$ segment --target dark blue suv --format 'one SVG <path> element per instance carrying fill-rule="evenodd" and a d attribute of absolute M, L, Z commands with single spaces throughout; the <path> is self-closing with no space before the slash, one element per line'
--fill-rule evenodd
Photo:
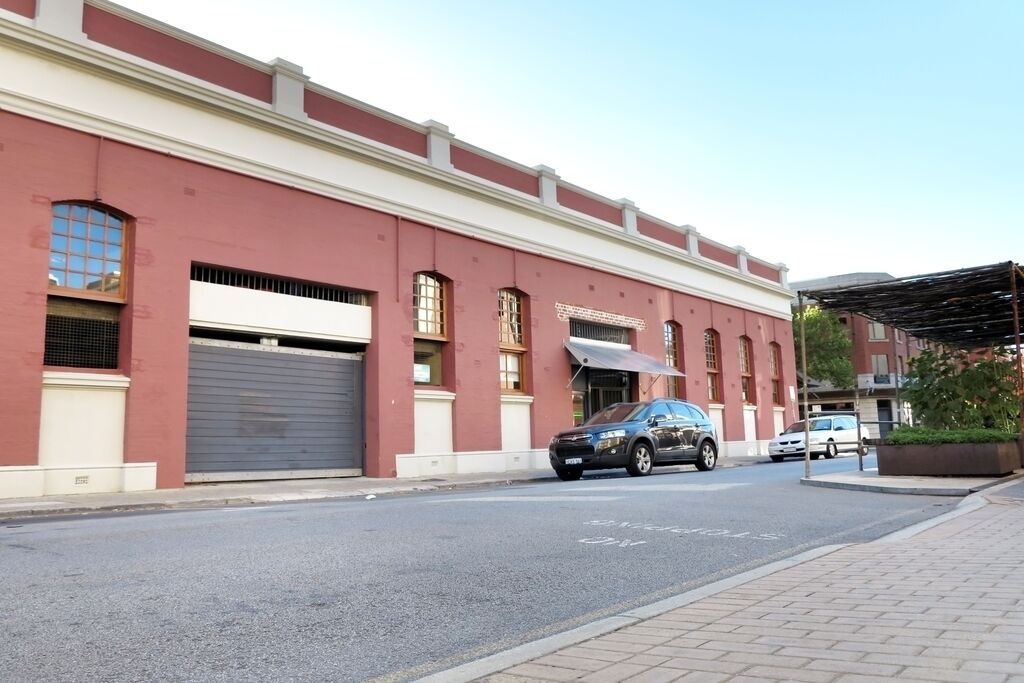
<path fill-rule="evenodd" d="M 660 399 L 651 402 L 615 403 L 594 415 L 582 425 L 554 436 L 549 445 L 550 462 L 558 477 L 565 481 L 579 480 L 584 470 L 592 470 L 625 467 L 631 476 L 643 476 L 649 474 L 654 465 L 693 464 L 701 471 L 711 471 L 717 463 L 718 445 L 716 430 L 708 416 L 698 407 L 688 402 L 670 399 Z"/>

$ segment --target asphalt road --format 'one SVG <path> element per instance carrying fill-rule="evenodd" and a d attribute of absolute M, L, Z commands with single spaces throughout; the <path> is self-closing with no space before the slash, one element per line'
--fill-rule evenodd
<path fill-rule="evenodd" d="M 636 479 L 617 473 L 585 476 L 583 480 L 344 501 L 10 522 L 0 525 L 0 681 L 87 681 L 410 680 L 729 576 L 822 545 L 867 541 L 951 509 L 960 499 L 894 495 L 801 486 L 802 461 L 701 472 L 686 467 Z M 813 463 L 816 472 L 856 468 L 855 457 Z"/>

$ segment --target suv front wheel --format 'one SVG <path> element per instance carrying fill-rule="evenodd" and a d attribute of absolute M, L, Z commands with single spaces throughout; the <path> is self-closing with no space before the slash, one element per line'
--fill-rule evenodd
<path fill-rule="evenodd" d="M 645 476 L 650 473 L 653 466 L 653 453 L 650 445 L 641 441 L 633 446 L 626 469 L 631 476 Z"/>

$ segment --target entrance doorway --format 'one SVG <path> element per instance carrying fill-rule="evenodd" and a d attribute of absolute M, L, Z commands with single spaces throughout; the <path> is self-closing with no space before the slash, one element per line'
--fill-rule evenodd
<path fill-rule="evenodd" d="M 893 414 L 890 400 L 877 400 L 877 407 L 880 436 L 884 439 L 893 428 L 892 422 L 893 418 Z"/>
<path fill-rule="evenodd" d="M 623 371 L 583 367 L 574 364 L 571 369 L 575 378 L 573 382 L 573 422 L 576 427 L 594 414 L 615 403 L 630 401 L 633 394 L 633 386 L 635 374 Z"/>

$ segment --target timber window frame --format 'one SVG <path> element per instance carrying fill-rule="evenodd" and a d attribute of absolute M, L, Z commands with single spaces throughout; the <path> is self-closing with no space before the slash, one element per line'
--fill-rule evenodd
<path fill-rule="evenodd" d="M 524 323 L 525 295 L 513 289 L 499 289 L 498 294 L 498 336 L 499 358 L 499 381 L 502 394 L 526 394 L 526 358 L 528 350 Z"/>
<path fill-rule="evenodd" d="M 777 343 L 773 342 L 769 344 L 769 371 L 772 390 L 772 401 L 774 405 L 779 406 L 783 405 L 781 365 L 781 346 Z"/>
<path fill-rule="evenodd" d="M 665 349 L 665 365 L 681 371 L 681 362 L 682 356 L 681 341 L 682 337 L 680 324 L 668 320 L 663 327 L 663 333 Z M 666 398 L 681 399 L 685 398 L 685 385 L 680 377 L 674 376 L 666 376 Z"/>
<path fill-rule="evenodd" d="M 127 275 L 125 266 L 129 252 L 129 221 L 126 216 L 108 207 L 88 202 L 54 202 L 51 212 L 48 283 L 50 293 L 62 296 L 85 298 L 123 303 L 127 300 Z"/>
<path fill-rule="evenodd" d="M 414 349 L 413 378 L 415 385 L 439 387 L 445 385 L 445 359 L 450 326 L 448 317 L 450 285 L 448 281 L 435 272 L 416 272 L 413 277 L 412 305 Z"/>
<path fill-rule="evenodd" d="M 128 294 L 128 260 L 131 231 L 130 218 L 115 209 L 92 202 L 61 201 L 51 204 L 48 276 L 43 363 L 45 367 L 63 368 L 116 370 L 122 365 L 120 324 Z"/>
<path fill-rule="evenodd" d="M 754 382 L 753 371 L 752 344 L 750 338 L 746 336 L 740 336 L 738 340 L 740 379 L 741 399 L 744 404 L 751 405 L 756 405 L 756 394 Z"/>
<path fill-rule="evenodd" d="M 711 328 L 704 330 L 704 342 L 707 383 L 707 396 L 710 403 L 722 403 L 720 343 L 718 332 Z"/>

